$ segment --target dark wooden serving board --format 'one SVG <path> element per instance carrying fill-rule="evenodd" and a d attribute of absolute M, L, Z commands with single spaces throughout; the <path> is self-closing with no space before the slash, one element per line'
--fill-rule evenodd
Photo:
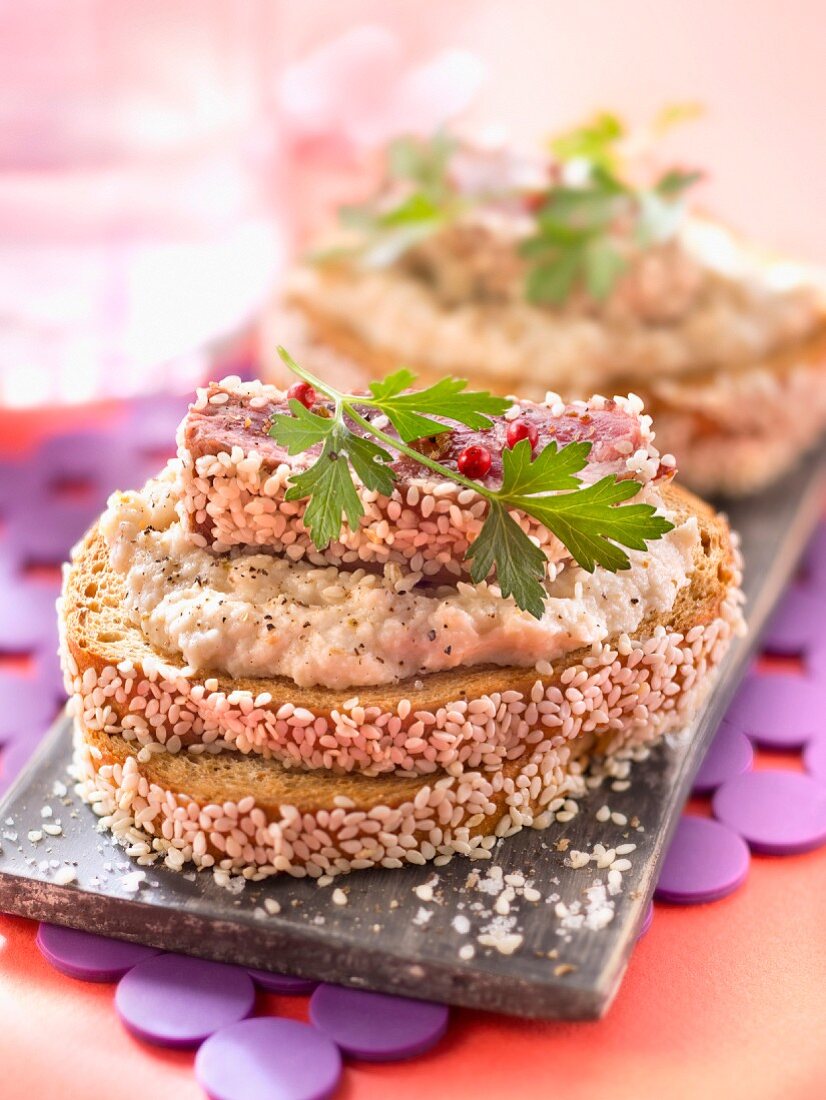
<path fill-rule="evenodd" d="M 632 768 L 630 788 L 616 792 L 608 786 L 592 792 L 572 821 L 539 832 L 528 830 L 497 844 L 491 861 L 473 863 L 458 857 L 446 866 L 358 872 L 322 888 L 309 881 L 284 878 L 248 885 L 238 894 L 218 885 L 210 874 L 186 876 L 151 866 L 136 893 L 126 893 L 123 876 L 136 868 L 105 834 L 96 833 L 94 814 L 73 795 L 67 772 L 71 752 L 68 721 L 59 721 L 0 806 L 0 910 L 220 960 L 529 1017 L 584 1018 L 602 1015 L 617 991 L 657 877 L 657 870 L 703 755 L 753 653 L 769 613 L 792 572 L 820 512 L 824 462 L 810 462 L 774 490 L 729 508 L 732 523 L 741 533 L 746 564 L 749 635 L 733 644 L 714 690 L 690 735 L 670 738 Z M 610 847 L 629 841 L 637 845 L 610 923 L 600 929 L 563 929 L 556 911 L 556 896 L 568 906 L 581 900 L 597 871 L 568 868 L 558 842 L 567 838 L 570 849 L 590 849 L 598 840 Z M 512 955 L 479 946 L 474 936 L 495 917 L 490 911 L 495 898 L 465 885 L 470 871 L 489 877 L 491 865 L 530 876 L 542 900 L 516 899 L 511 912 L 524 942 Z M 42 806 L 51 806 L 64 834 L 30 843 L 28 831 L 43 829 Z M 597 821 L 594 815 L 603 805 L 640 821 L 645 831 Z M 57 886 L 53 877 L 68 862 L 76 868 L 76 882 Z M 413 888 L 431 882 L 438 875 L 432 902 L 418 897 Z M 456 916 L 468 918 L 473 932 L 464 934 L 453 925 Z M 473 959 L 459 958 L 460 947 L 475 944 Z M 343 887 L 347 905 L 336 905 L 333 894 Z M 70 787 L 66 796 L 54 793 L 56 783 Z"/>

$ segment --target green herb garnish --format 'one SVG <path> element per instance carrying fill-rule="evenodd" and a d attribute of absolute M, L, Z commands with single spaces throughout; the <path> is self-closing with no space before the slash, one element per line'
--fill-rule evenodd
<path fill-rule="evenodd" d="M 335 250 L 333 255 L 358 255 L 368 266 L 383 266 L 393 262 L 413 245 L 431 235 L 456 218 L 467 205 L 451 182 L 448 171 L 450 160 L 457 147 L 456 139 L 439 130 L 430 140 L 406 136 L 395 139 L 387 149 L 387 181 L 393 197 L 388 201 L 381 195 L 367 203 L 342 207 L 338 214 L 342 225 L 359 233 L 363 241 L 357 248 Z"/>
<path fill-rule="evenodd" d="M 525 295 L 535 303 L 561 304 L 576 288 L 582 286 L 595 301 L 605 300 L 628 265 L 624 249 L 629 239 L 639 247 L 647 247 L 671 237 L 682 214 L 681 200 L 686 190 L 701 178 L 701 173 L 674 168 L 665 171 L 649 186 L 639 187 L 625 179 L 620 146 L 628 134 L 620 118 L 604 112 L 582 127 L 560 136 L 551 143 L 551 150 L 562 169 L 558 179 L 547 189 L 535 214 L 536 232 L 522 243 L 519 250 L 529 264 Z M 679 122 L 696 116 L 698 108 L 692 105 L 678 105 L 660 112 L 652 131 L 657 135 Z M 565 181 L 575 174 L 580 178 L 574 183 Z"/>
<path fill-rule="evenodd" d="M 622 505 L 642 488 L 636 480 L 618 480 L 614 474 L 583 487 L 578 475 L 586 465 L 591 446 L 586 440 L 559 447 L 552 441 L 533 458 L 527 438 L 502 451 L 503 477 L 498 489 L 467 478 L 409 445 L 417 440 L 452 430 L 440 417 L 482 431 L 492 426 L 491 417 L 503 414 L 512 402 L 485 392 L 467 391 L 467 382 L 449 377 L 423 390 L 409 391 L 417 376 L 404 369 L 370 385 L 368 395 L 346 394 L 302 369 L 282 347 L 277 350 L 287 367 L 333 403 L 333 411 L 322 417 L 291 399 L 290 414 L 276 414 L 268 433 L 292 456 L 321 445 L 320 454 L 306 470 L 292 476 L 286 500 L 309 499 L 303 519 L 318 550 L 339 537 L 344 521 L 355 530 L 364 512 L 352 475 L 366 488 L 389 496 L 397 476 L 390 465 L 400 453 L 441 476 L 473 490 L 488 502 L 488 511 L 479 535 L 467 551 L 472 581 L 480 584 L 494 569 L 503 597 L 512 596 L 519 607 L 540 619 L 544 611 L 546 556 L 525 533 L 511 513 L 517 510 L 537 520 L 557 536 L 580 566 L 590 573 L 598 565 L 612 572 L 631 567 L 623 547 L 640 550 L 672 529 L 673 525 L 648 504 Z M 363 414 L 369 408 L 385 415 L 398 433 L 398 438 L 379 428 Z"/>

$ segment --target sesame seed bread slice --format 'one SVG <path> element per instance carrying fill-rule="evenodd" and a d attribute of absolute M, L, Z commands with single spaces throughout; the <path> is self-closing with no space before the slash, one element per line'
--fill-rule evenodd
<path fill-rule="evenodd" d="M 656 444 L 662 453 L 676 456 L 681 481 L 703 495 L 723 494 L 735 497 L 753 493 L 782 478 L 819 439 L 826 428 L 826 312 L 815 332 L 797 344 L 727 369 L 695 370 L 683 376 L 659 375 L 650 370 L 645 376 L 627 375 L 610 381 L 611 389 L 637 394 L 656 425 Z M 288 307 L 274 310 L 282 340 L 286 332 L 295 355 L 323 377 L 343 377 L 351 387 L 363 384 L 363 379 L 381 377 L 397 368 L 398 352 L 368 344 L 352 329 L 330 318 L 308 300 L 294 299 Z M 544 371 L 492 372 L 472 363 L 443 363 L 438 370 L 456 373 L 497 393 L 519 392 L 535 399 L 550 389 L 559 389 L 565 401 L 581 396 L 555 379 L 551 361 Z M 435 381 L 440 372 L 407 356 L 404 361 L 418 374 L 422 386 Z M 268 366 L 271 377 L 280 381 L 284 365 L 270 359 Z M 592 379 L 594 387 L 605 389 L 608 385 Z"/>
<path fill-rule="evenodd" d="M 258 879 L 282 871 L 298 877 L 340 873 L 375 866 L 394 868 L 462 854 L 484 858 L 497 839 L 527 826 L 546 827 L 566 796 L 584 790 L 580 760 L 588 749 L 588 738 L 554 748 L 547 740 L 519 762 L 508 762 L 497 773 L 470 771 L 454 776 L 439 772 L 428 778 L 344 776 L 282 768 L 278 762 L 227 751 L 200 755 L 141 752 L 122 737 L 88 729 L 76 721 L 75 764 L 81 794 L 93 807 L 103 824 L 140 864 L 160 858 L 175 870 L 192 861 L 198 867 L 217 867 Z"/>
<path fill-rule="evenodd" d="M 665 506 L 680 519 L 695 516 L 701 535 L 689 584 L 679 590 L 669 616 L 649 615 L 631 638 L 624 636 L 572 652 L 541 673 L 533 668 L 479 666 L 436 673 L 383 687 L 336 690 L 299 687 L 285 678 L 233 679 L 223 675 L 193 674 L 176 655 L 155 652 L 139 629 L 125 618 L 123 579 L 110 568 L 107 547 L 95 527 L 74 550 L 72 563 L 66 568 L 60 614 L 62 661 L 73 710 L 87 730 L 120 735 L 140 746 L 165 747 L 174 754 L 186 746 L 191 755 L 225 743 L 239 751 L 276 757 L 288 765 L 342 772 L 425 774 L 448 768 L 497 770 L 549 735 L 559 744 L 589 733 L 605 751 L 647 737 L 663 716 L 688 716 L 696 698 L 690 690 L 719 661 L 732 634 L 741 623 L 738 554 L 725 520 L 686 491 L 671 485 L 664 492 Z"/>

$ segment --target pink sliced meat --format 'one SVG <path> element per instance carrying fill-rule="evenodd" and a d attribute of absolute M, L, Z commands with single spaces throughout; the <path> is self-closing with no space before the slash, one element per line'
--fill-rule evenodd
<path fill-rule="evenodd" d="M 392 465 L 398 479 L 392 499 L 362 495 L 365 512 L 357 531 L 344 527 L 338 541 L 321 550 L 314 547 L 302 522 L 304 503 L 284 501 L 291 475 L 313 462 L 313 451 L 292 457 L 268 434 L 275 414 L 290 414 L 285 394 L 274 387 L 230 382 L 208 386 L 190 410 L 179 434 L 182 517 L 192 540 L 222 553 L 238 546 L 254 547 L 319 564 L 375 568 L 394 562 L 437 581 L 467 576 L 466 550 L 481 529 L 487 505 L 484 499 L 449 479 L 443 479 L 408 456 L 397 456 Z M 537 428 L 537 452 L 554 439 L 560 447 L 583 440 L 593 444 L 581 479 L 589 483 L 610 474 L 645 481 L 673 475 L 673 469 L 662 465 L 652 443 L 649 418 L 640 416 L 634 403 L 596 398 L 591 401 L 551 407 L 521 401 L 519 417 Z M 490 430 L 476 431 L 453 423 L 450 430 L 415 443 L 414 447 L 454 471 L 460 454 L 469 445 L 483 445 L 490 451 L 493 463 L 484 483 L 494 488 L 500 481 L 509 417 L 496 417 Z M 552 561 L 569 557 L 568 551 L 549 531 L 527 516 L 523 524 Z M 361 412 L 370 420 L 382 415 L 366 406 Z M 393 434 L 384 417 L 383 431 Z"/>
<path fill-rule="evenodd" d="M 247 398 L 213 383 L 209 390 L 210 397 L 227 392 L 228 400 L 221 404 L 206 403 L 202 408 L 191 408 L 185 423 L 184 442 L 187 450 L 195 460 L 204 455 L 230 451 L 239 446 L 245 453 L 255 449 L 262 457 L 264 467 L 272 470 L 284 462 L 299 471 L 311 463 L 315 451 L 290 457 L 269 433 L 275 414 L 290 414 L 286 397 L 268 400 L 262 407 L 251 407 Z M 580 476 L 583 481 L 591 482 L 609 474 L 627 477 L 627 457 L 648 446 L 640 420 L 613 401 L 606 401 L 603 409 L 581 409 L 568 405 L 562 415 L 555 415 L 545 406 L 524 402 L 520 418 L 536 427 L 538 434 L 537 453 L 553 439 L 561 447 L 572 442 L 588 441 L 592 444 L 587 466 Z M 491 469 L 483 483 L 493 487 L 501 481 L 503 451 L 509 422 L 503 417 L 496 417 L 492 429 L 477 432 L 458 423 L 451 430 L 412 445 L 450 469 L 456 470 L 458 456 L 469 445 L 484 445 L 492 455 Z M 435 474 L 406 456 L 398 456 L 392 467 L 402 480 L 424 477 L 435 479 Z M 380 416 L 374 409 L 365 408 L 360 411 L 370 421 Z M 324 407 L 320 402 L 313 410 L 319 412 Z M 393 435 L 392 426 L 383 429 Z"/>

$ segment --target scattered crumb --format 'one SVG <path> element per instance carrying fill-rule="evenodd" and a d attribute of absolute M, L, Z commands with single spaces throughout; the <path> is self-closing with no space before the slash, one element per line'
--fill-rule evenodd
<path fill-rule="evenodd" d="M 67 885 L 75 881 L 77 877 L 77 872 L 72 866 L 66 866 L 56 871 L 53 881 L 59 885 Z"/>
<path fill-rule="evenodd" d="M 332 900 L 335 905 L 342 906 L 346 906 L 348 902 L 346 893 L 340 888 L 336 888 L 332 894 Z"/>
<path fill-rule="evenodd" d="M 146 877 L 145 871 L 132 871 L 122 876 L 120 880 L 120 886 L 123 891 L 129 893 L 136 893 Z"/>

